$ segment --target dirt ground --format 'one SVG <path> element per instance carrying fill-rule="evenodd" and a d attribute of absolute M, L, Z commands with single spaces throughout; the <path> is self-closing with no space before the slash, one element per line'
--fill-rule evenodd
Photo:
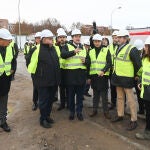
<path fill-rule="evenodd" d="M 58 106 L 58 102 L 54 104 L 52 115 L 55 121 L 55 123 L 51 129 L 46 129 L 42 128 L 39 124 L 39 110 L 34 112 L 31 110 L 32 102 L 32 83 L 30 79 L 30 75 L 22 73 L 25 69 L 24 61 L 22 55 L 19 55 L 18 68 L 15 81 L 12 82 L 11 90 L 9 96 L 9 100 L 8 109 L 9 113 L 8 118 L 8 122 L 12 130 L 10 133 L 6 133 L 0 128 L 0 150 L 146 150 L 150 149 L 150 141 L 139 141 L 135 139 L 135 133 L 143 130 L 144 126 L 144 120 L 139 120 L 138 123 L 139 125 L 136 131 L 128 132 L 124 129 L 129 120 L 129 116 L 126 116 L 124 121 L 120 123 L 114 124 L 104 118 L 101 112 L 101 108 L 99 115 L 93 119 L 89 118 L 88 115 L 92 110 L 89 106 L 93 99 L 85 97 L 83 114 L 84 114 L 85 119 L 82 123 L 76 119 L 73 121 L 69 121 L 68 118 L 69 113 L 67 109 L 60 112 L 57 111 Z M 111 112 L 112 114 L 115 112 Z"/>

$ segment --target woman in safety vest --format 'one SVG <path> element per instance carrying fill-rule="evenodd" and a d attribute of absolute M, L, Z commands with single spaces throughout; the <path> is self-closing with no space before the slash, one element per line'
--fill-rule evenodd
<path fill-rule="evenodd" d="M 150 36 L 146 39 L 145 44 L 144 53 L 142 61 L 142 80 L 141 85 L 140 83 L 138 87 L 141 89 L 141 95 L 140 95 L 143 100 L 145 104 L 146 116 L 146 124 L 145 131 L 142 133 L 137 133 L 136 136 L 137 139 L 146 140 L 150 140 Z"/>

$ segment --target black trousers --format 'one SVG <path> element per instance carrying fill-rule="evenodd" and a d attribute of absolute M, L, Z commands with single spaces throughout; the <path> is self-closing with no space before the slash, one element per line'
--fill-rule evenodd
<path fill-rule="evenodd" d="M 57 88 L 57 86 L 52 86 L 50 87 L 42 87 L 38 88 L 39 100 L 39 107 L 41 116 L 40 117 L 40 121 L 42 121 L 46 119 L 46 118 L 50 116 L 52 108 L 52 106 L 54 99 Z"/>
<path fill-rule="evenodd" d="M 111 75 L 109 78 L 110 82 L 110 86 L 111 94 L 111 103 L 115 106 L 116 106 L 117 96 L 116 86 L 112 85 L 111 82 Z"/>
<path fill-rule="evenodd" d="M 34 85 L 33 87 L 33 103 L 36 104 L 38 103 L 38 90 Z"/>
<path fill-rule="evenodd" d="M 150 101 L 144 100 L 143 100 L 145 105 L 146 115 L 146 128 L 145 129 L 150 131 Z"/>
<path fill-rule="evenodd" d="M 7 108 L 8 98 L 8 94 L 4 96 L 0 96 L 0 125 L 4 124 L 6 122 L 7 118 L 6 119 L 7 113 Z"/>
<path fill-rule="evenodd" d="M 87 94 L 88 93 L 90 88 L 90 84 L 86 83 L 85 86 L 84 90 L 84 94 Z"/>
<path fill-rule="evenodd" d="M 60 103 L 62 104 L 59 104 L 63 107 L 65 107 L 65 105 L 66 103 L 68 108 L 69 106 L 68 93 L 68 88 L 65 86 L 61 85 L 59 86 L 60 96 Z"/>
<path fill-rule="evenodd" d="M 101 95 L 102 100 L 103 110 L 104 114 L 106 112 L 108 112 L 108 90 L 107 89 L 105 90 L 101 90 L 93 89 L 93 111 L 97 111 L 99 105 L 100 97 Z"/>
<path fill-rule="evenodd" d="M 136 80 L 135 82 L 135 88 L 137 96 L 139 106 L 139 110 L 140 112 L 144 112 L 144 101 L 140 98 L 140 94 L 141 92 L 138 88 L 138 84 Z"/>
<path fill-rule="evenodd" d="M 84 88 L 84 84 L 82 85 L 71 85 L 68 87 L 68 91 L 69 105 L 70 112 L 71 114 L 75 114 L 75 105 L 76 107 L 76 113 L 79 114 L 77 113 L 82 113 L 83 103 L 83 98 Z M 75 103 L 75 95 L 76 97 L 76 106 Z"/>

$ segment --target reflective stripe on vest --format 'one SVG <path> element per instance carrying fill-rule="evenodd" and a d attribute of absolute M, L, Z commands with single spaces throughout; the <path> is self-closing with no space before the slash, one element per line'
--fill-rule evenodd
<path fill-rule="evenodd" d="M 57 53 L 58 59 L 59 57 L 60 68 L 64 69 L 64 65 L 65 59 L 61 58 L 61 55 L 59 46 L 55 46 L 55 48 Z"/>
<path fill-rule="evenodd" d="M 130 77 L 134 77 L 134 69 L 133 64 L 130 58 L 130 52 L 133 47 L 132 45 L 127 44 L 127 45 L 123 47 L 120 51 L 116 57 L 115 55 L 114 62 L 114 72 L 115 72 L 117 76 Z"/>
<path fill-rule="evenodd" d="M 11 64 L 13 57 L 12 46 L 10 45 L 8 46 L 7 46 L 6 50 L 5 61 L 6 62 L 4 62 L 2 57 L 0 53 L 0 76 L 5 72 L 8 77 L 11 73 Z"/>
<path fill-rule="evenodd" d="M 36 44 L 36 49 L 33 53 L 31 57 L 30 64 L 29 64 L 27 69 L 29 73 L 35 74 L 37 68 L 38 60 L 39 52 L 40 48 L 40 44 L 38 44 L 37 46 Z"/>
<path fill-rule="evenodd" d="M 113 47 L 115 46 L 112 44 L 108 46 L 111 56 L 112 61 L 112 65 L 114 65 L 114 58 L 117 48 L 117 46 Z"/>
<path fill-rule="evenodd" d="M 81 58 L 85 58 L 86 56 L 86 51 L 87 50 L 83 49 L 79 52 L 80 53 L 75 55 L 75 56 L 70 57 L 66 59 L 65 60 L 64 65 L 64 69 L 86 69 L 86 66 L 82 63 Z M 75 49 L 72 45 L 68 44 L 67 44 L 69 51 L 73 51 Z"/>
<path fill-rule="evenodd" d="M 142 77 L 142 86 L 141 95 L 140 93 L 141 98 L 143 98 L 144 90 L 144 85 L 150 85 L 150 63 L 149 58 L 143 58 L 142 63 L 142 67 L 143 65 L 142 70 L 143 68 Z"/>
<path fill-rule="evenodd" d="M 24 49 L 24 53 L 25 55 L 29 53 L 30 47 L 29 45 L 25 45 Z M 32 47 L 31 46 L 31 48 L 32 48 Z"/>
<path fill-rule="evenodd" d="M 96 54 L 95 49 L 90 50 L 89 55 L 91 60 L 90 71 L 90 75 L 96 74 L 100 74 L 98 73 L 104 68 L 106 64 L 106 60 L 108 49 L 109 48 L 103 48 L 98 55 L 96 59 Z M 109 71 L 108 70 L 105 74 L 105 75 L 109 75 Z"/>

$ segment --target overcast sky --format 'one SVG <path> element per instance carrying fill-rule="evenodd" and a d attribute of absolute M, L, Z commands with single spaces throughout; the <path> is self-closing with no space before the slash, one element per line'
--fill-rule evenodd
<path fill-rule="evenodd" d="M 66 26 L 69 30 L 69 28 L 73 22 L 78 22 L 78 21 L 84 24 L 92 24 L 93 20 L 97 21 L 97 25 L 99 25 L 110 26 L 111 22 L 111 14 L 114 9 L 115 10 L 112 15 L 112 24 L 114 28 L 124 28 L 129 25 L 136 27 L 145 27 L 150 26 L 150 0 L 74 0 L 76 1 L 70 0 L 20 0 L 20 7 L 21 21 L 23 20 L 34 23 L 44 19 L 51 18 L 55 18 L 60 21 L 61 24 Z M 18 20 L 18 0 L 2 0 L 0 6 L 0 18 L 4 19 L 6 18 L 12 23 Z M 120 9 L 115 9 L 119 6 L 123 7 Z"/>

